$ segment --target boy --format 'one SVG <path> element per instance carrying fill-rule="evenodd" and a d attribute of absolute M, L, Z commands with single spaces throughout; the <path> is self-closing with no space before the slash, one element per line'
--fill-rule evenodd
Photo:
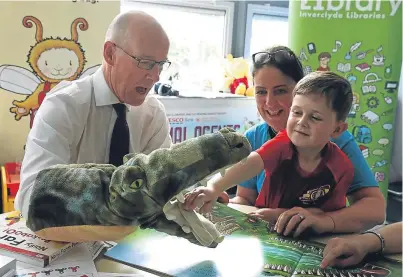
<path fill-rule="evenodd" d="M 193 209 L 204 202 L 201 212 L 209 212 L 218 196 L 224 191 L 231 187 L 257 175 L 261 170 L 265 169 L 265 180 L 262 188 L 256 200 L 255 206 L 259 208 L 290 208 L 297 206 L 308 208 L 319 208 L 324 211 L 331 211 L 343 208 L 346 204 L 346 192 L 353 179 L 354 169 L 349 159 L 336 145 L 329 141 L 330 137 L 336 138 L 347 129 L 346 119 L 352 104 L 352 91 L 351 86 L 347 80 L 332 72 L 313 72 L 298 82 L 293 92 L 294 96 L 286 128 L 256 151 L 251 153 L 246 160 L 235 165 L 226 172 L 225 176 L 215 180 L 213 184 L 206 187 L 200 187 L 186 195 L 185 209 Z"/>

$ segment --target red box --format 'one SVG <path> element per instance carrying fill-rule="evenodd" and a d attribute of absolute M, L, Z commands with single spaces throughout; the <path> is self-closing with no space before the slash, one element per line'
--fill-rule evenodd
<path fill-rule="evenodd" d="M 5 177 L 9 196 L 13 196 L 15 197 L 19 188 L 20 182 L 20 174 L 21 164 L 19 163 L 14 162 L 12 163 L 5 163 L 4 166 L 6 175 Z"/>

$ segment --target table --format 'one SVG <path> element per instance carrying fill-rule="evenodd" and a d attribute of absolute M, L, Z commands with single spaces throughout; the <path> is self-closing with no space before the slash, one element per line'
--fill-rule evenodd
<path fill-rule="evenodd" d="M 99 273 L 100 272 L 120 273 L 133 274 L 141 274 L 147 277 L 154 277 L 159 275 L 153 274 L 121 264 L 117 262 L 112 261 L 102 257 L 95 260 L 95 265 Z M 247 213 L 251 212 L 257 209 L 256 207 L 229 203 L 228 206 L 242 212 Z M 310 240 L 326 244 L 329 239 L 337 235 L 333 234 L 330 235 L 314 237 Z M 388 257 L 395 259 L 402 260 L 402 256 L 400 253 L 395 255 L 388 255 Z M 347 237 L 352 235 L 341 234 L 337 237 Z"/>
<path fill-rule="evenodd" d="M 117 262 L 112 261 L 108 259 L 102 257 L 95 259 L 95 265 L 99 273 L 100 272 L 120 273 L 135 274 L 140 274 L 140 273 L 147 277 L 151 277 L 158 276 L 158 275 L 153 274 L 131 267 L 125 265 Z M 228 206 L 245 213 L 248 213 L 253 211 L 256 210 L 256 207 L 252 206 L 241 205 L 229 203 Z"/>

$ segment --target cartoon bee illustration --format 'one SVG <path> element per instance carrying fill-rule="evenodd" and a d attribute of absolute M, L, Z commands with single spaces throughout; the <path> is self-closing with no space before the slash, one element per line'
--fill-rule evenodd
<path fill-rule="evenodd" d="M 33 22 L 36 26 L 36 32 L 35 36 L 36 42 L 31 48 L 27 56 L 27 61 L 32 71 L 22 67 L 13 65 L 4 65 L 0 66 L 0 88 L 16 94 L 28 95 L 25 100 L 21 101 L 15 100 L 11 103 L 15 106 L 10 108 L 10 112 L 15 114 L 15 120 L 19 121 L 24 116 L 30 115 L 30 127 L 31 129 L 36 114 L 47 93 L 60 82 L 64 80 L 70 81 L 87 76 L 93 73 L 98 69 L 100 65 L 96 65 L 87 69 L 83 72 L 86 63 L 85 52 L 78 41 L 78 26 L 82 32 L 88 29 L 88 22 L 83 18 L 78 18 L 73 21 L 71 25 L 71 39 L 67 38 L 54 37 L 43 38 L 43 27 L 41 21 L 33 16 L 25 16 L 22 21 L 23 26 L 27 28 L 33 28 Z"/>

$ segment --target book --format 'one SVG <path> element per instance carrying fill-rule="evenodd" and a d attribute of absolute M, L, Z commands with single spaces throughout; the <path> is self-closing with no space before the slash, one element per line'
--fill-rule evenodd
<path fill-rule="evenodd" d="M 14 211 L 6 214 L 1 214 L 0 219 L 0 254 L 13 258 L 19 261 L 41 267 L 45 267 L 78 244 L 78 243 L 50 241 L 39 237 L 26 226 L 26 221 L 19 213 Z"/>
<path fill-rule="evenodd" d="M 214 207 L 212 213 L 204 215 L 209 219 L 226 238 L 215 248 L 207 248 L 193 244 L 182 238 L 172 236 L 149 229 L 138 229 L 104 254 L 106 258 L 155 274 L 162 276 L 193 277 L 210 276 L 218 277 L 237 276 L 247 277 L 264 276 L 276 276 L 299 277 L 305 276 L 344 277 L 372 276 L 376 277 L 391 276 L 402 276 L 401 261 L 379 257 L 375 260 L 370 258 L 353 268 L 343 269 L 338 269 L 330 267 L 324 270 L 320 268 L 324 246 L 322 243 L 282 236 L 273 231 L 273 225 L 260 219 L 253 218 L 243 213 L 218 203 Z"/>
<path fill-rule="evenodd" d="M 346 64 L 340 63 L 338 63 L 337 66 L 337 70 L 343 73 L 346 73 L 350 71 L 351 69 L 351 64 L 349 63 L 344 63 Z"/>
<path fill-rule="evenodd" d="M 16 259 L 6 256 L 0 255 L 0 276 L 4 276 L 8 274 L 10 274 L 10 272 L 14 272 L 16 269 Z"/>
<path fill-rule="evenodd" d="M 357 65 L 356 64 L 355 69 L 361 72 L 364 72 L 371 69 L 371 67 L 366 63 L 362 63 Z"/>
<path fill-rule="evenodd" d="M 16 274 L 12 277 L 98 277 L 97 271 L 94 263 L 90 263 L 86 261 L 79 261 L 75 262 L 63 263 L 58 263 L 54 265 L 50 265 L 44 268 L 40 267 L 21 267 L 17 266 Z"/>
<path fill-rule="evenodd" d="M 11 277 L 86 277 L 98 277 L 97 270 L 94 262 L 92 256 L 91 250 L 87 246 L 85 242 L 81 244 L 76 246 L 72 250 L 65 254 L 60 257 L 49 265 L 45 267 L 38 267 L 28 264 L 17 261 L 17 273 Z"/>
<path fill-rule="evenodd" d="M 13 224 L 21 220 L 22 218 L 20 212 L 16 211 L 10 211 L 12 212 L 4 213 L 0 214 L 0 227 L 8 226 Z"/>
<path fill-rule="evenodd" d="M 82 244 L 85 245 L 85 246 L 89 251 L 92 257 L 92 259 L 93 261 L 104 252 L 109 248 L 112 246 L 107 242 L 101 241 L 92 241 L 90 242 L 86 242 Z"/>

